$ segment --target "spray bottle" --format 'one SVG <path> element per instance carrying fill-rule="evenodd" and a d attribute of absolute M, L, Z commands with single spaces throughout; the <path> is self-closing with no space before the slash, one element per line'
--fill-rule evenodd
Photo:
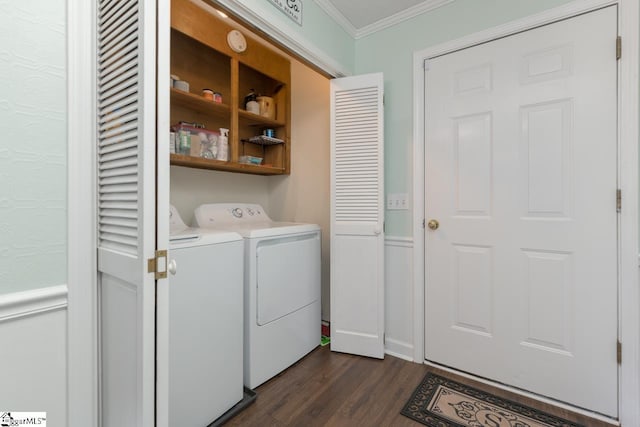
<path fill-rule="evenodd" d="M 217 148 L 217 160 L 225 161 L 229 161 L 228 144 L 228 135 L 229 129 L 224 128 L 220 128 L 220 136 L 218 137 Z"/>

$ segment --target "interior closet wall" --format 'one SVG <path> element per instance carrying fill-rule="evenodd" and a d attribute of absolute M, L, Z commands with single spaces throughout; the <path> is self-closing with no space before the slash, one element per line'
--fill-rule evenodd
<path fill-rule="evenodd" d="M 206 203 L 221 203 L 232 202 L 255 203 L 261 204 L 270 214 L 268 177 L 228 172 L 194 169 L 177 166 L 171 166 L 170 173 L 170 201 L 176 208 L 187 225 L 191 224 L 193 217 L 193 211 L 200 205 Z"/>
<path fill-rule="evenodd" d="M 294 59 L 291 64 L 292 95 L 291 99 L 292 107 L 291 117 L 292 125 L 291 175 L 271 177 L 269 182 L 270 206 L 269 211 L 272 217 L 287 221 L 315 223 L 322 227 L 322 318 L 329 321 L 329 289 L 330 267 L 329 263 L 330 163 L 330 113 L 329 80 Z"/>

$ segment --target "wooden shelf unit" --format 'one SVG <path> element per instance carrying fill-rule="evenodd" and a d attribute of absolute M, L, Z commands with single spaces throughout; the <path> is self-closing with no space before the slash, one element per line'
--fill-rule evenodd
<path fill-rule="evenodd" d="M 198 157 L 176 154 L 170 154 L 170 163 L 173 165 L 182 166 L 200 169 L 216 170 L 232 172 L 262 175 L 280 175 L 284 174 L 284 170 L 281 168 L 272 167 L 261 165 L 254 165 L 229 162 L 207 159 L 202 157 Z"/>
<path fill-rule="evenodd" d="M 173 126 L 180 121 L 203 123 L 208 130 L 229 129 L 229 162 L 175 154 L 171 154 L 170 164 L 195 168 L 264 175 L 290 174 L 290 61 L 247 35 L 247 50 L 240 54 L 230 49 L 226 40 L 227 33 L 235 28 L 213 13 L 207 3 L 202 2 L 202 7 L 188 0 L 173 0 L 171 7 L 171 73 L 190 83 L 190 92 L 184 92 L 171 87 L 171 122 Z M 244 108 L 244 98 L 252 88 L 258 94 L 272 97 L 276 104 L 276 118 L 272 119 L 248 112 Z M 264 129 L 274 129 L 276 138 L 282 139 L 285 143 L 266 147 L 243 143 L 242 140 L 261 134 Z M 223 103 L 218 104 L 201 97 L 202 88 L 222 93 Z M 238 160 L 240 155 L 251 155 L 263 157 L 263 165 L 239 164 Z"/>

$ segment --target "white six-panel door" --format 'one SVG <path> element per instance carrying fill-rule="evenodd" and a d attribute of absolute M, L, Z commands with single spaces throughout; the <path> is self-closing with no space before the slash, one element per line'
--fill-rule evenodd
<path fill-rule="evenodd" d="M 425 158 L 426 219 L 434 229 L 426 228 L 425 359 L 615 417 L 617 413 L 617 227 L 616 194 L 617 184 L 616 7 L 611 7 L 429 60 L 425 72 Z"/>

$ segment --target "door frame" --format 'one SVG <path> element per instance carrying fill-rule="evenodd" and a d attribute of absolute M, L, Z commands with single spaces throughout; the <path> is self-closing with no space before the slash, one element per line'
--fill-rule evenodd
<path fill-rule="evenodd" d="M 413 320 L 414 360 L 424 362 L 425 328 L 425 249 L 424 222 L 425 218 L 424 145 L 425 108 L 424 63 L 430 58 L 524 31 L 611 5 L 618 5 L 618 24 L 619 34 L 622 38 L 622 55 L 618 68 L 618 178 L 623 197 L 623 207 L 619 217 L 618 241 L 619 253 L 618 305 L 619 313 L 619 339 L 622 343 L 622 362 L 619 369 L 619 421 L 624 425 L 640 425 L 640 301 L 638 265 L 639 258 L 638 213 L 639 172 L 638 155 L 639 132 L 638 61 L 640 8 L 637 0 L 575 0 L 562 6 L 422 50 L 414 52 L 413 61 L 414 120 L 413 139 L 413 236 L 414 244 L 413 265 L 414 316 Z"/>
<path fill-rule="evenodd" d="M 96 99 L 95 92 L 96 70 L 94 58 L 96 50 L 95 32 L 96 24 L 96 2 L 83 0 L 67 0 L 66 30 L 67 34 L 67 241 L 68 248 L 67 263 L 68 306 L 67 311 L 67 422 L 70 427 L 98 425 L 99 405 L 98 339 L 97 274 L 96 232 L 97 228 L 96 205 L 96 148 L 94 143 L 96 136 Z"/>

